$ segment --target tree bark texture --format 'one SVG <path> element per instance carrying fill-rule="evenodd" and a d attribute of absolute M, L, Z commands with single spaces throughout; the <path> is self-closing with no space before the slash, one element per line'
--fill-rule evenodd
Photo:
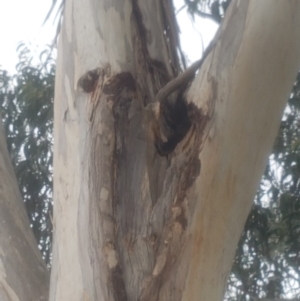
<path fill-rule="evenodd" d="M 156 102 L 157 92 L 181 72 L 182 61 L 178 57 L 179 49 L 176 23 L 171 2 L 167 0 L 141 1 L 137 0 L 123 1 L 114 0 L 90 1 L 71 0 L 66 2 L 64 21 L 60 38 L 55 93 L 54 225 L 55 231 L 50 296 L 52 300 L 221 300 L 237 243 L 250 208 L 278 128 L 283 109 L 300 64 L 300 4 L 295 0 L 285 1 L 257 0 L 233 1 L 216 39 L 215 45 L 192 83 L 186 83 L 165 99 Z"/>
<path fill-rule="evenodd" d="M 40 251 L 38 250 L 36 241 L 30 228 L 29 221 L 25 211 L 25 207 L 21 197 L 9 154 L 7 148 L 3 126 L 1 120 L 0 125 L 0 219 L 1 223 L 0 230 L 0 301 L 44 301 L 48 300 L 49 277 L 49 273 L 42 258 Z"/>

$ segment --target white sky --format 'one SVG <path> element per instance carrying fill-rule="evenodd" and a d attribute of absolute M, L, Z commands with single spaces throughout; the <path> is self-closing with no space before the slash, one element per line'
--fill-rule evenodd
<path fill-rule="evenodd" d="M 56 26 L 53 26 L 53 21 L 47 21 L 43 27 L 42 25 L 52 3 L 52 0 L 0 0 L 0 39 L 1 43 L 0 50 L 0 67 L 12 73 L 15 71 L 15 66 L 18 62 L 16 47 L 21 41 L 30 46 L 30 49 L 34 49 L 37 56 L 45 49 L 45 45 L 51 44 L 55 35 Z M 216 24 L 210 20 L 197 18 L 195 24 L 193 24 L 187 14 L 184 8 L 178 15 L 181 30 L 182 48 L 184 52 L 187 56 L 190 62 L 192 62 L 200 58 L 202 54 L 203 44 L 206 47 L 217 28 Z M 176 8 L 179 9 L 183 4 L 183 0 L 174 0 Z"/>
<path fill-rule="evenodd" d="M 183 52 L 184 52 L 191 63 L 201 58 L 203 50 L 203 47 L 206 48 L 213 37 L 218 27 L 216 23 L 208 19 L 198 18 L 200 17 L 195 17 L 194 23 L 191 17 L 187 14 L 186 9 L 182 9 L 177 15 L 177 17 L 181 32 L 181 44 Z M 183 6 L 184 2 L 183 0 L 173 0 L 173 1 L 177 11 Z"/>
<path fill-rule="evenodd" d="M 45 49 L 45 45 L 50 44 L 55 34 L 55 30 L 52 25 L 52 21 L 48 22 L 42 27 L 45 18 L 51 6 L 52 0 L 0 0 L 0 39 L 1 43 L 0 50 L 0 66 L 11 73 L 13 73 L 18 60 L 16 48 L 19 42 L 23 41 L 27 44 L 31 43 L 33 47 L 39 46 L 36 53 L 38 54 Z"/>

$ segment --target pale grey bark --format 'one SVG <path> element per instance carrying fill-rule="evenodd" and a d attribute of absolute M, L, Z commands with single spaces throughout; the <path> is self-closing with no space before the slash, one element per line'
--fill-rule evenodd
<path fill-rule="evenodd" d="M 233 1 L 213 52 L 209 55 L 187 94 L 175 94 L 160 103 L 154 103 L 157 92 L 180 71 L 179 61 L 174 50 L 177 44 L 176 28 L 169 1 L 154 0 L 150 1 L 129 0 L 91 1 L 69 0 L 66 4 L 64 20 L 59 46 L 55 96 L 54 221 L 55 228 L 50 297 L 50 301 L 79 300 L 221 300 L 237 243 L 278 128 L 281 114 L 300 63 L 300 3 L 295 0 L 286 1 L 258 0 Z M 177 147 L 165 156 L 160 155 L 156 145 L 168 138 L 167 118 L 156 119 L 158 111 L 169 112 L 164 106 L 175 102 L 178 96 L 186 97 L 191 127 Z"/>
<path fill-rule="evenodd" d="M 37 301 L 48 300 L 49 274 L 41 255 L 29 224 L 28 218 L 25 211 L 25 207 L 20 194 L 17 182 L 8 152 L 2 122 L 0 122 L 0 301 Z"/>
<path fill-rule="evenodd" d="M 300 52 L 300 36 L 299 23 L 300 3 L 296 1 L 279 2 L 265 1 L 236 1 L 231 7 L 224 24 L 220 42 L 203 68 L 201 73 L 195 80 L 189 92 L 188 99 L 209 112 L 211 99 L 215 104 L 207 140 L 200 155 L 202 164 L 200 176 L 196 181 L 193 194 L 199 198 L 190 233 L 194 240 L 190 243 L 192 254 L 189 258 L 190 266 L 183 300 L 194 300 L 198 297 L 202 300 L 220 300 L 225 288 L 226 279 L 231 267 L 237 244 L 246 219 L 279 126 L 284 107 L 299 68 Z M 244 11 L 246 15 L 240 15 L 240 11 Z"/>

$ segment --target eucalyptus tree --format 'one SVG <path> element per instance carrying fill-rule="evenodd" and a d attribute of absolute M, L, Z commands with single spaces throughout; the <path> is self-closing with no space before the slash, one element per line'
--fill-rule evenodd
<path fill-rule="evenodd" d="M 169 1 L 144 2 L 140 1 L 100 1 L 87 3 L 71 1 L 66 3 L 59 47 L 56 77 L 54 175 L 55 224 L 50 300 L 198 300 L 221 300 L 237 244 L 253 200 L 279 126 L 282 113 L 299 66 L 299 4 L 295 1 L 278 2 L 264 1 L 232 1 L 216 38 L 205 55 L 205 59 L 196 64 L 200 69 L 194 79 L 194 69 L 181 70 L 183 64 L 178 56 L 179 46 L 173 9 Z"/>
<path fill-rule="evenodd" d="M 121 3 L 117 1 L 81 3 L 74 1 L 66 2 L 57 65 L 55 113 L 55 213 L 54 218 L 55 238 L 50 300 L 195 300 L 200 299 L 221 300 L 236 246 L 278 128 L 281 115 L 299 64 L 299 5 L 294 0 L 274 4 L 270 1 L 234 1 L 228 9 L 223 5 L 219 10 L 220 17 L 227 9 L 227 15 L 216 38 L 204 55 L 205 59 L 185 71 L 178 41 L 177 28 L 171 1 L 154 1 L 151 5 L 134 0 Z M 44 157 L 49 160 L 50 155 L 45 152 Z M 195 78 L 193 73 L 201 66 Z"/>
<path fill-rule="evenodd" d="M 40 54 L 37 62 L 30 47 L 22 43 L 18 47 L 19 62 L 17 65 L 16 72 L 13 76 L 4 70 L 0 71 L 0 102 L 2 119 L 6 134 L 8 147 L 22 196 L 33 232 L 46 262 L 50 265 L 51 251 L 51 241 L 52 225 L 51 221 L 52 213 L 52 169 L 53 146 L 53 108 L 55 64 L 51 54 L 52 52 L 51 48 L 47 48 Z"/>

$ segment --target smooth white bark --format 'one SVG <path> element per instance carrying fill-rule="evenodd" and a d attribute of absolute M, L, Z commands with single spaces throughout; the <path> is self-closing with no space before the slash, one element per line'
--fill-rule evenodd
<path fill-rule="evenodd" d="M 284 108 L 300 65 L 300 3 L 296 1 L 250 1 L 235 1 L 226 18 L 220 43 L 200 74 L 195 80 L 187 98 L 204 108 L 209 107 L 211 101 L 215 102 L 215 108 L 212 114 L 212 122 L 208 138 L 200 155 L 202 164 L 201 173 L 190 195 L 199 199 L 190 234 L 193 238 L 191 244 L 190 267 L 183 300 L 221 300 L 227 276 L 230 270 L 238 241 L 277 133 Z M 245 11 L 240 18 L 240 10 Z"/>

